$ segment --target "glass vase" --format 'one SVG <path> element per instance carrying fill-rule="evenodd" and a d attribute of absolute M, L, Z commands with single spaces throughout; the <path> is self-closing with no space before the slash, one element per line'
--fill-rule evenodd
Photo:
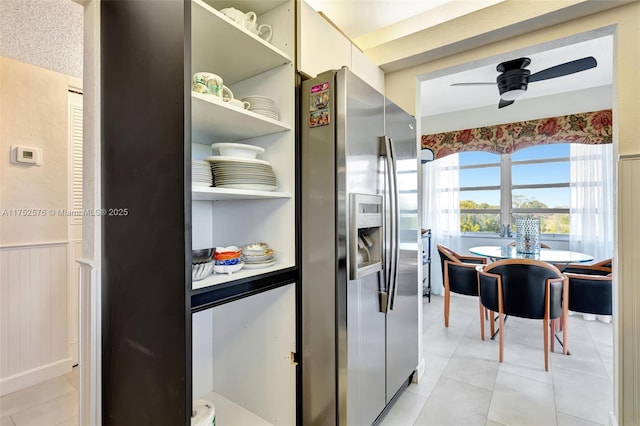
<path fill-rule="evenodd" d="M 522 218 L 516 219 L 516 251 L 519 253 L 534 254 L 540 253 L 540 219 L 528 217 L 526 218 Z"/>

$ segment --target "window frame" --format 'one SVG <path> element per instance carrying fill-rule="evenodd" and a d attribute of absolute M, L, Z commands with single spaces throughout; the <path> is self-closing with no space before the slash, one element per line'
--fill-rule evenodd
<path fill-rule="evenodd" d="M 466 191 L 500 190 L 500 204 L 499 209 L 459 209 L 460 216 L 467 214 L 498 214 L 501 229 L 512 229 L 514 223 L 513 214 L 570 214 L 570 208 L 513 208 L 513 191 L 520 189 L 570 188 L 570 181 L 544 184 L 523 184 L 513 185 L 512 179 L 514 166 L 536 164 L 570 162 L 570 156 L 542 158 L 512 161 L 512 154 L 493 154 L 499 157 L 499 161 L 489 163 L 467 164 L 459 166 L 459 170 L 488 168 L 499 167 L 500 173 L 500 185 L 470 186 L 460 186 L 459 190 L 461 195 Z M 474 235 L 493 234 L 489 231 L 475 232 L 471 231 L 460 231 L 464 235 Z M 545 237 L 552 238 L 568 238 L 568 234 L 554 234 L 544 233 Z"/>

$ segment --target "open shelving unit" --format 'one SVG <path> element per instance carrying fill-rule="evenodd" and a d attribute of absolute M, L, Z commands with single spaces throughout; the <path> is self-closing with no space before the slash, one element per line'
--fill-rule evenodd
<path fill-rule="evenodd" d="M 191 92 L 191 114 L 192 160 L 202 160 L 218 152 L 211 152 L 210 144 L 220 142 L 244 143 L 262 147 L 266 151 L 258 157 L 270 163 L 277 178 L 277 190 L 271 191 L 192 186 L 192 249 L 226 246 L 241 246 L 254 242 L 265 242 L 275 250 L 277 262 L 265 268 L 240 270 L 231 274 L 212 274 L 202 280 L 192 282 L 192 398 L 213 401 L 218 424 L 247 425 L 296 424 L 296 366 L 291 362 L 296 346 L 296 260 L 295 73 L 293 60 L 295 33 L 295 0 L 191 0 L 191 72 L 209 72 L 219 75 L 237 99 L 249 96 L 267 96 L 275 101 L 279 109 L 279 119 L 275 120 L 199 93 Z M 273 27 L 272 41 L 267 42 L 234 22 L 220 11 L 227 7 L 256 12 L 259 24 L 265 23 Z"/>

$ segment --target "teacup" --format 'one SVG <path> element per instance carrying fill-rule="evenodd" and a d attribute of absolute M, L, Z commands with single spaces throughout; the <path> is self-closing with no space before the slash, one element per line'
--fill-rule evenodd
<path fill-rule="evenodd" d="M 223 84 L 223 79 L 218 75 L 207 72 L 199 72 L 194 74 L 192 89 L 195 92 L 208 95 L 216 96 L 216 97 L 233 99 L 233 94 L 229 88 Z"/>
<path fill-rule="evenodd" d="M 255 12 L 251 11 L 245 14 L 245 28 L 253 32 L 255 32 L 257 27 L 257 16 Z"/>
<path fill-rule="evenodd" d="M 245 13 L 239 10 L 232 7 L 222 9 L 219 11 L 234 21 L 238 24 L 243 27 L 246 27 L 246 20 Z"/>
<path fill-rule="evenodd" d="M 271 25 L 266 24 L 262 24 L 257 27 L 257 30 L 253 32 L 255 33 L 263 39 L 269 43 L 271 39 L 273 34 Z"/>
<path fill-rule="evenodd" d="M 226 101 L 231 105 L 235 106 L 239 108 L 245 109 L 249 109 L 250 107 L 250 103 L 247 101 L 242 101 L 238 99 L 230 99 Z"/>

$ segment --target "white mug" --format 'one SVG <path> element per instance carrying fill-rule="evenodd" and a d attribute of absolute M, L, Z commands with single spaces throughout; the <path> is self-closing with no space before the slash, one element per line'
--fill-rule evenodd
<path fill-rule="evenodd" d="M 248 12 L 244 15 L 245 19 L 245 28 L 253 32 L 256 32 L 257 24 L 257 16 L 255 12 L 251 11 L 249 12 Z"/>
<path fill-rule="evenodd" d="M 257 27 L 257 31 L 256 34 L 260 36 L 263 39 L 269 43 L 271 39 L 273 34 L 271 25 L 265 24 L 261 24 L 261 25 Z"/>
<path fill-rule="evenodd" d="M 215 96 L 224 99 L 226 98 L 233 99 L 233 94 L 229 88 L 223 84 L 223 80 L 219 75 L 207 72 L 198 72 L 194 74 L 192 88 L 193 91 L 202 94 Z"/>

